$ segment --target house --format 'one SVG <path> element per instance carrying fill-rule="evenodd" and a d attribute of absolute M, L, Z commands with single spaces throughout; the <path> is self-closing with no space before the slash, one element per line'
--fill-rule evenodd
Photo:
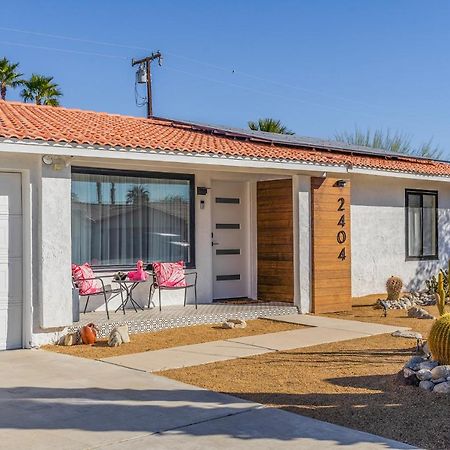
<path fill-rule="evenodd" d="M 424 280 L 447 262 L 450 243 L 450 164 L 322 140 L 195 124 L 158 118 L 147 119 L 94 112 L 0 101 L 0 348 L 30 347 L 46 343 L 72 322 L 71 263 L 87 261 L 105 275 L 133 266 L 138 256 L 146 261 L 181 259 L 198 272 L 198 302 L 207 303 L 219 298 L 245 297 L 294 303 L 302 313 L 348 310 L 351 298 L 383 292 L 386 279 L 393 273 L 402 277 L 408 289 L 422 288 Z M 180 297 L 164 297 L 165 304 L 183 302 Z"/>

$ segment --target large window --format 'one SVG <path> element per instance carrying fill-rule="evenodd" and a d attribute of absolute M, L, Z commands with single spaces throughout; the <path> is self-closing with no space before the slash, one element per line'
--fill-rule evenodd
<path fill-rule="evenodd" d="M 436 191 L 406 190 L 406 253 L 407 259 L 437 259 L 438 255 L 437 218 L 438 202 L 438 195 Z"/>
<path fill-rule="evenodd" d="M 183 260 L 189 268 L 194 266 L 194 179 L 193 175 L 144 172 L 133 172 L 80 168 L 72 168 L 72 258 L 75 263 L 88 262 L 95 267 L 133 267 L 139 258 L 146 262 Z"/>

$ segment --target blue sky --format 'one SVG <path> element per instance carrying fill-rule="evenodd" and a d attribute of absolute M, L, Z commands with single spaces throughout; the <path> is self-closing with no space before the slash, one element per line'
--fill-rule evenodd
<path fill-rule="evenodd" d="M 21 63 L 22 72 L 53 75 L 65 94 L 61 104 L 69 107 L 145 116 L 145 108 L 135 107 L 134 71 L 129 61 L 158 49 L 164 54 L 163 67 L 153 67 L 154 113 L 160 116 L 241 127 L 246 127 L 247 121 L 268 116 L 279 119 L 298 134 L 326 138 L 333 137 L 336 131 L 383 127 L 409 134 L 416 144 L 433 139 L 450 159 L 449 107 L 450 103 L 450 1 L 385 0 L 349 0 L 269 1 L 265 0 L 181 1 L 117 1 L 28 1 L 2 4 L 2 20 L 0 24 L 0 55 Z M 18 99 L 18 92 L 9 92 L 9 99 Z M 71 38 L 51 37 L 46 34 Z"/>

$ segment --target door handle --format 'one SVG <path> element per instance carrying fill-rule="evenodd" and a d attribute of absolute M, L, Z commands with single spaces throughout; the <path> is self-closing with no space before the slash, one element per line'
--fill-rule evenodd
<path fill-rule="evenodd" d="M 214 246 L 219 245 L 219 243 L 217 242 L 212 242 L 211 245 Z"/>

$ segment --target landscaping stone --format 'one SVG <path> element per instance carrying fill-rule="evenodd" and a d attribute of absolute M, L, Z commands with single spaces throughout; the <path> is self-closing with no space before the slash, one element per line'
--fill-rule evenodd
<path fill-rule="evenodd" d="M 430 351 L 428 342 L 425 342 L 422 347 L 421 350 L 425 357 L 430 357 L 431 355 L 431 351 Z"/>
<path fill-rule="evenodd" d="M 435 384 L 439 384 L 447 381 L 447 379 L 443 377 L 442 378 L 436 379 L 431 379 L 431 381 Z"/>
<path fill-rule="evenodd" d="M 378 308 L 383 308 L 381 302 L 383 302 L 387 309 L 408 309 L 414 306 L 418 306 L 420 307 L 434 305 L 436 304 L 436 299 L 434 294 L 429 294 L 425 292 L 412 292 L 405 294 L 397 300 L 395 301 L 384 299 L 378 299 L 376 306 Z"/>
<path fill-rule="evenodd" d="M 414 331 L 402 330 L 398 330 L 390 334 L 394 337 L 400 337 L 410 339 L 422 340 L 423 337 L 422 334 Z"/>
<path fill-rule="evenodd" d="M 412 356 L 406 363 L 403 368 L 402 372 L 404 383 L 407 385 L 419 386 L 423 390 L 444 394 L 450 394 L 450 365 L 439 365 L 438 361 L 419 356 Z"/>
<path fill-rule="evenodd" d="M 408 317 L 422 319 L 434 319 L 434 316 L 427 312 L 425 309 L 414 306 L 408 310 Z"/>
<path fill-rule="evenodd" d="M 419 365 L 419 369 L 427 369 L 430 371 L 439 365 L 438 362 L 429 360 L 427 361 L 421 362 Z"/>
<path fill-rule="evenodd" d="M 450 393 L 450 382 L 442 382 L 444 383 L 436 384 L 434 387 L 433 392 L 437 393 L 448 394 Z"/>
<path fill-rule="evenodd" d="M 108 346 L 111 347 L 115 347 L 119 346 L 123 343 L 129 343 L 130 341 L 129 333 L 127 325 L 122 325 L 114 328 L 113 329 L 110 334 L 108 340 Z"/>
<path fill-rule="evenodd" d="M 433 382 L 426 380 L 424 380 L 420 382 L 419 385 L 420 388 L 428 391 L 432 391 L 433 390 L 435 386 Z"/>
<path fill-rule="evenodd" d="M 416 372 L 416 375 L 419 380 L 423 381 L 427 381 L 431 379 L 432 377 L 432 375 L 431 370 L 427 369 L 420 369 L 420 370 Z"/>
<path fill-rule="evenodd" d="M 432 376 L 432 378 L 436 380 L 441 378 L 445 378 L 446 379 L 449 375 L 450 377 L 450 365 L 442 365 L 436 367 L 431 370 Z"/>
<path fill-rule="evenodd" d="M 415 371 L 420 369 L 419 365 L 426 360 L 423 357 L 419 356 L 413 356 L 405 365 L 404 367 L 407 368 L 411 369 Z"/>

